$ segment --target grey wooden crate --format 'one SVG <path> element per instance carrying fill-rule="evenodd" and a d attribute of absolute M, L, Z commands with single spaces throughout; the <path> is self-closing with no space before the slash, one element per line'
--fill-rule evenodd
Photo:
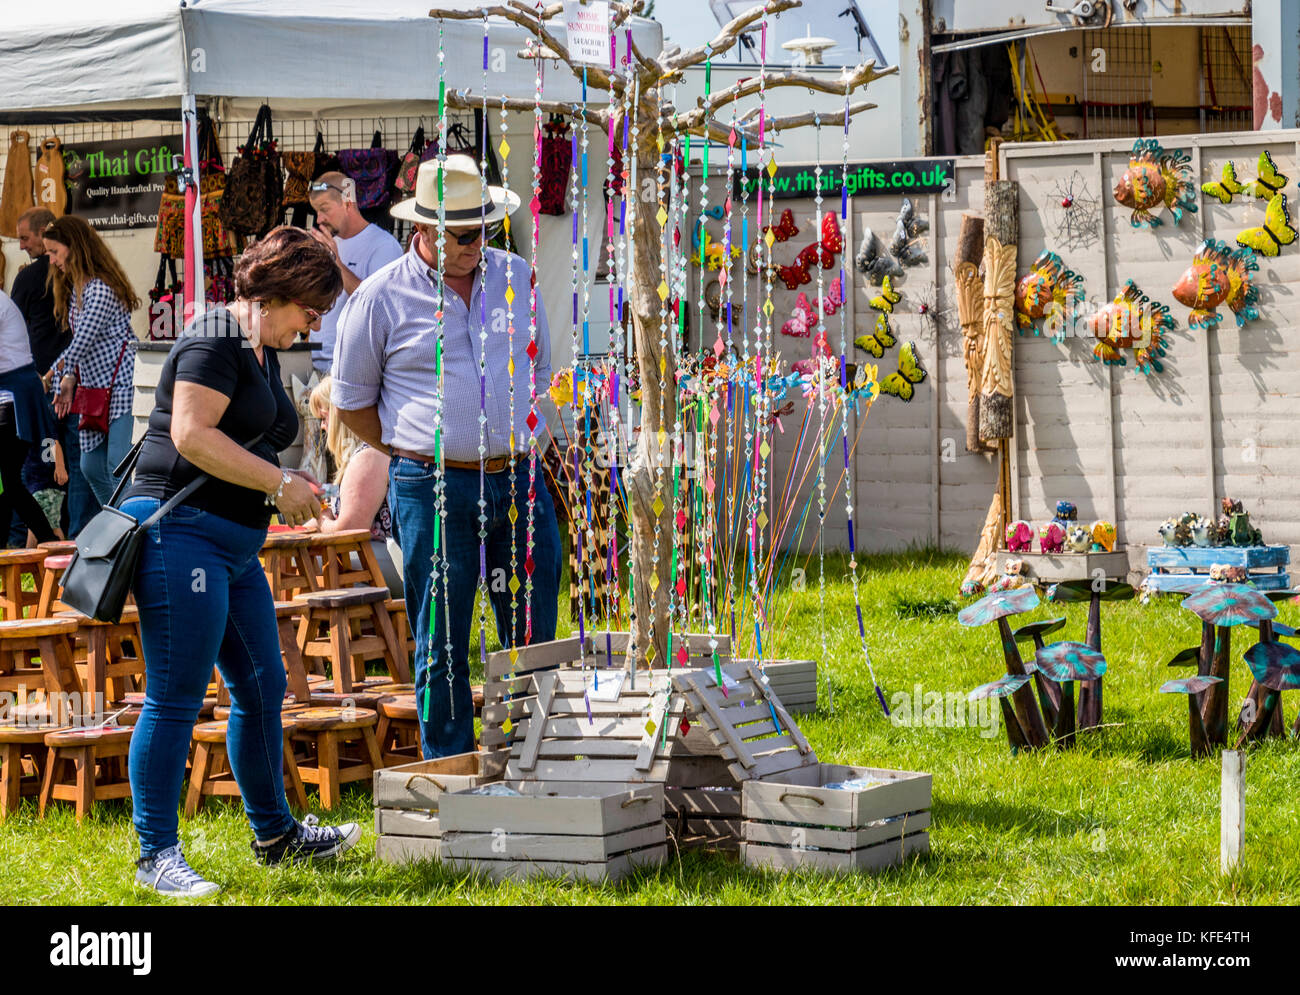
<path fill-rule="evenodd" d="M 764 781 L 746 781 L 742 787 L 742 860 L 752 866 L 783 870 L 805 867 L 820 870 L 877 869 L 900 862 L 912 853 L 928 851 L 932 781 L 931 774 L 827 764 L 798 769 Z M 866 777 L 878 782 L 864 788 L 849 790 L 827 788 L 828 784 Z"/>
<path fill-rule="evenodd" d="M 629 785 L 613 790 L 586 785 L 529 782 L 513 784 L 519 795 L 486 795 L 465 791 L 446 794 L 441 799 L 439 817 L 442 834 L 439 850 L 442 861 L 457 870 L 487 874 L 495 879 L 555 874 L 585 880 L 617 880 L 641 866 L 661 865 L 667 858 L 663 787 L 658 784 Z"/>
<path fill-rule="evenodd" d="M 500 757 L 485 753 L 467 753 L 454 756 L 416 762 L 375 771 L 373 778 L 373 798 L 376 808 L 402 809 L 437 813 L 440 798 L 445 792 L 462 790 L 499 780 L 504 770 L 504 765 Z"/>
<path fill-rule="evenodd" d="M 385 862 L 398 864 L 419 861 L 439 861 L 439 839 L 424 837 L 388 836 L 379 836 L 376 842 L 375 850 L 376 858 Z"/>
<path fill-rule="evenodd" d="M 1014 560 L 1023 561 L 1023 573 L 1036 583 L 1047 584 L 1075 580 L 1089 580 L 1097 576 L 1096 571 L 1103 571 L 1099 576 L 1124 581 L 1129 571 L 1129 556 L 1125 547 L 1118 547 L 1111 552 L 1061 553 L 1023 552 L 998 552 L 998 569 L 1005 572 L 1007 562 Z"/>

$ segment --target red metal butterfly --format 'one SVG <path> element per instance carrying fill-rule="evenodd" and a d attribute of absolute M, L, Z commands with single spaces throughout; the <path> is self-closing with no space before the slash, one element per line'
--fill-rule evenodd
<path fill-rule="evenodd" d="M 763 232 L 772 231 L 775 240 L 783 242 L 797 235 L 800 229 L 795 225 L 792 209 L 786 209 L 782 212 L 778 226 L 768 225 L 763 226 Z"/>

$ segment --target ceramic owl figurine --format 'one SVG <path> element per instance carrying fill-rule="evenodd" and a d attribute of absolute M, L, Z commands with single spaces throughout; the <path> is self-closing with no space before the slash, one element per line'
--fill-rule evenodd
<path fill-rule="evenodd" d="M 1052 521 L 1064 530 L 1069 528 L 1073 524 L 1077 524 L 1078 514 L 1077 506 L 1073 503 L 1065 500 L 1059 500 L 1056 505 L 1056 515 Z"/>
<path fill-rule="evenodd" d="M 1039 529 L 1040 545 L 1042 553 L 1059 553 L 1063 551 L 1066 534 L 1064 528 L 1053 520 Z"/>
<path fill-rule="evenodd" d="M 1193 545 L 1202 548 L 1211 547 L 1215 527 L 1214 523 L 1207 519 L 1198 518 L 1191 526 L 1191 536 Z"/>
<path fill-rule="evenodd" d="M 1026 552 L 1031 550 L 1034 533 L 1033 526 L 1028 522 L 1020 520 L 1008 524 L 1006 532 L 1007 550 L 1014 552 Z"/>
<path fill-rule="evenodd" d="M 1092 542 L 1090 533 L 1084 528 L 1078 525 L 1072 525 L 1067 529 L 1066 540 L 1070 551 L 1077 553 L 1085 553 L 1089 551 Z"/>
<path fill-rule="evenodd" d="M 1211 542 L 1213 546 L 1219 547 L 1229 545 L 1231 538 L 1231 522 L 1229 517 L 1225 516 L 1220 516 L 1214 524 L 1211 530 Z"/>
<path fill-rule="evenodd" d="M 1107 552 L 1113 552 L 1116 540 L 1116 527 L 1112 522 L 1098 520 L 1093 522 L 1090 528 L 1091 537 L 1094 548 Z"/>
<path fill-rule="evenodd" d="M 1161 537 L 1166 545 L 1171 546 L 1177 545 L 1176 538 L 1179 526 L 1177 520 L 1171 518 L 1165 520 L 1158 528 L 1158 533 Z"/>

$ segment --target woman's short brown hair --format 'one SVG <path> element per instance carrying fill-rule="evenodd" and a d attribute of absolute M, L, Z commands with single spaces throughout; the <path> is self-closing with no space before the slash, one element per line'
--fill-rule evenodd
<path fill-rule="evenodd" d="M 305 230 L 289 226 L 278 226 L 245 250 L 235 267 L 235 293 L 238 298 L 256 301 L 295 301 L 319 311 L 328 311 L 343 288 L 342 280 L 332 254 Z"/>

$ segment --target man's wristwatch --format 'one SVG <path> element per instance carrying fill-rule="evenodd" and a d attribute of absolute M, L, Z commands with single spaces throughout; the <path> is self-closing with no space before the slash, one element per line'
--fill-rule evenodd
<path fill-rule="evenodd" d="M 283 494 L 285 486 L 289 483 L 292 478 L 288 470 L 282 469 L 280 484 L 275 492 L 268 492 L 266 499 L 267 506 L 274 507 L 278 506 L 278 501 Z"/>

